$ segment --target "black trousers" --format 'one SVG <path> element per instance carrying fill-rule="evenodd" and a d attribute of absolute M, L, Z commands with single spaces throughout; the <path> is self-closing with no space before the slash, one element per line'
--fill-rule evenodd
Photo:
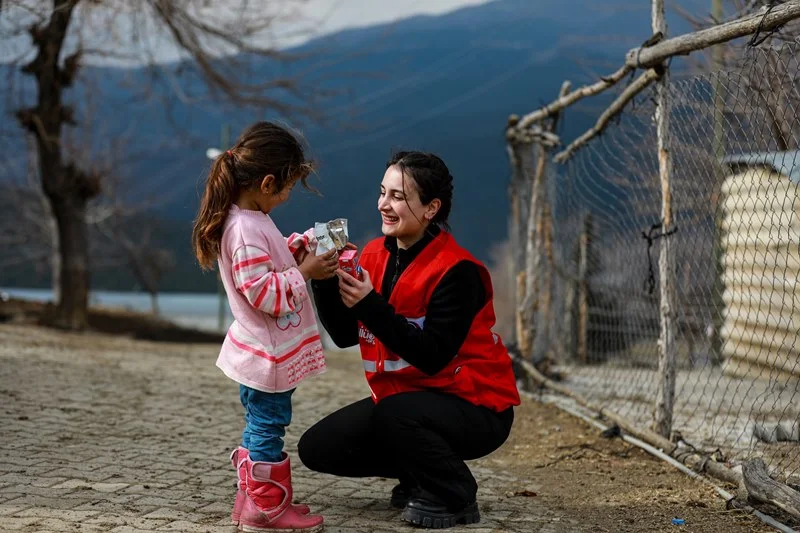
<path fill-rule="evenodd" d="M 299 457 L 306 467 L 314 471 L 347 477 L 377 477 L 394 478 L 429 492 L 454 509 L 460 509 L 476 500 L 477 484 L 464 461 L 483 457 L 500 447 L 508 437 L 513 421 L 513 408 L 497 413 L 487 408 L 476 406 L 453 395 L 424 391 L 402 393 L 390 396 L 376 404 L 369 398 L 350 404 L 326 417 L 305 432 L 298 444 Z"/>

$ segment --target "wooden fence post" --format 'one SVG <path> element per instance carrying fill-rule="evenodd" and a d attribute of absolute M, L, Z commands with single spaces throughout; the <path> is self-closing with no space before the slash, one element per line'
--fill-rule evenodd
<path fill-rule="evenodd" d="M 588 267 L 589 251 L 591 243 L 592 225 L 592 220 L 591 215 L 587 213 L 584 218 L 582 229 L 579 240 L 578 277 L 577 281 L 578 301 L 577 338 L 577 356 L 579 361 L 583 364 L 588 363 L 588 323 L 589 319 L 588 304 Z"/>
<path fill-rule="evenodd" d="M 511 208 L 509 223 L 509 238 L 512 257 L 510 272 L 511 279 L 514 290 L 515 325 L 514 332 L 515 341 L 518 347 L 522 346 L 526 341 L 522 323 L 521 311 L 525 293 L 525 276 L 527 227 L 531 181 L 528 170 L 530 169 L 532 156 L 530 144 L 516 142 L 509 142 L 507 148 L 512 171 L 509 189 L 509 200 Z"/>
<path fill-rule="evenodd" d="M 563 344 L 559 342 L 561 325 L 554 311 L 556 307 L 554 303 L 555 278 L 554 274 L 555 264 L 553 234 L 553 217 L 551 204 L 553 200 L 548 193 L 543 210 L 543 248 L 545 259 L 545 267 L 542 273 L 543 277 L 543 291 L 541 315 L 547 331 L 546 343 L 543 347 L 542 357 L 554 358 L 555 353 L 563 355 Z"/>
<path fill-rule="evenodd" d="M 548 203 L 548 166 L 550 162 L 550 150 L 553 146 L 547 138 L 553 136 L 561 113 L 555 113 L 542 129 L 543 136 L 533 138 L 531 148 L 527 152 L 532 155 L 535 151 L 535 166 L 530 186 L 524 274 L 518 278 L 518 287 L 524 286 L 524 296 L 519 302 L 518 326 L 521 340 L 519 346 L 522 356 L 535 362 L 542 360 L 550 350 L 551 338 L 550 325 L 553 321 L 549 315 L 543 314 L 543 310 L 550 312 L 549 300 L 552 289 L 552 276 L 546 271 L 552 267 L 552 262 L 546 261 L 548 235 L 551 224 Z M 565 80 L 558 95 L 566 95 L 571 87 L 571 83 Z"/>
<path fill-rule="evenodd" d="M 672 164 L 669 121 L 671 112 L 669 93 L 669 73 L 666 65 L 662 65 L 663 74 L 656 84 L 656 105 L 655 118 L 657 133 L 657 146 L 659 173 L 662 197 L 662 236 L 660 240 L 659 266 L 660 298 L 660 327 L 658 372 L 659 376 L 654 413 L 654 431 L 666 438 L 670 438 L 672 429 L 676 376 L 676 331 L 675 318 L 676 314 L 674 252 L 669 234 L 672 228 L 671 180 Z M 652 0 L 652 31 L 666 36 L 667 32 L 663 0 Z"/>
<path fill-rule="evenodd" d="M 544 205 L 546 172 L 548 161 L 548 151 L 541 143 L 535 143 L 535 150 L 536 163 L 530 193 L 527 225 L 526 260 L 524 274 L 524 297 L 521 302 L 520 315 L 520 324 L 522 329 L 524 342 L 519 345 L 520 351 L 523 357 L 529 360 L 534 356 L 533 351 L 536 337 L 543 325 L 537 323 L 540 301 L 540 295 L 542 284 L 541 274 L 543 258 L 542 233 L 542 206 Z"/>

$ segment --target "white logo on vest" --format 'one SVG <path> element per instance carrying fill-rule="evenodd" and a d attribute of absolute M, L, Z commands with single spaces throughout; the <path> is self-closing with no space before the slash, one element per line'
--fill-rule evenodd
<path fill-rule="evenodd" d="M 364 340 L 367 344 L 371 345 L 375 345 L 375 336 L 368 330 L 362 325 L 359 325 L 359 338 Z"/>

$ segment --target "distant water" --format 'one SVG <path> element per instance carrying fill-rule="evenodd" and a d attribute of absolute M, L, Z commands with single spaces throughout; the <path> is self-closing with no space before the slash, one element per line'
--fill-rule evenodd
<path fill-rule="evenodd" d="M 220 331 L 218 318 L 219 300 L 218 295 L 209 293 L 159 293 L 158 298 L 158 304 L 161 317 L 180 325 L 210 331 Z M 146 313 L 151 312 L 151 305 L 150 294 L 137 292 L 91 291 L 89 298 L 91 306 L 113 308 Z M 32 289 L 6 288 L 0 287 L 0 292 L 5 293 L 14 298 L 43 302 L 52 301 L 52 291 L 47 289 Z M 232 320 L 231 314 L 226 300 L 224 310 L 223 331 L 227 330 Z"/>
<path fill-rule="evenodd" d="M 205 331 L 227 331 L 233 319 L 226 299 L 224 303 L 223 325 L 220 329 L 218 317 L 219 301 L 218 294 L 206 293 L 170 293 L 158 294 L 158 302 L 160 317 L 185 327 L 189 327 Z M 90 291 L 90 306 L 113 308 L 146 313 L 151 313 L 151 302 L 149 293 L 133 292 L 99 291 Z M 52 291 L 48 289 L 0 288 L 0 292 L 15 298 L 43 302 L 52 301 Z M 336 348 L 320 324 L 319 328 L 323 344 L 327 348 Z"/>

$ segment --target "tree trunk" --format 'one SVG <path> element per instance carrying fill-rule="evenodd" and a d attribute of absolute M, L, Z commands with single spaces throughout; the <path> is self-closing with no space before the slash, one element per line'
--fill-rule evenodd
<path fill-rule="evenodd" d="M 60 252 L 59 239 L 59 230 L 57 222 L 51 212 L 48 212 L 49 219 L 48 224 L 50 233 L 51 243 L 50 259 L 51 263 L 51 281 L 53 304 L 59 306 L 61 302 L 61 268 L 62 264 Z"/>
<path fill-rule="evenodd" d="M 47 219 L 46 222 L 50 246 L 50 260 L 51 280 L 52 300 L 54 305 L 60 305 L 61 297 L 61 286 L 60 282 L 61 268 L 61 259 L 59 249 L 59 239 L 58 226 L 53 214 L 49 198 L 41 191 L 41 185 L 37 191 L 37 195 L 42 206 L 42 212 Z"/>
<path fill-rule="evenodd" d="M 60 303 L 57 308 L 56 325 L 63 328 L 77 330 L 85 328 L 88 323 L 88 301 L 89 279 L 88 250 L 88 233 L 85 219 L 86 211 L 86 200 L 61 196 L 50 199 L 58 229 L 60 248 Z"/>
<path fill-rule="evenodd" d="M 60 64 L 61 51 L 74 10 L 80 0 L 55 0 L 49 19 L 30 28 L 30 34 L 37 53 L 35 58 L 21 69 L 36 78 L 37 102 L 35 107 L 18 110 L 17 115 L 18 122 L 35 136 L 43 191 L 48 200 L 57 229 L 57 252 L 61 256 L 53 268 L 58 268 L 56 280 L 60 287 L 55 292 L 57 307 L 55 325 L 70 329 L 83 329 L 87 326 L 88 286 L 89 281 L 86 212 L 87 201 L 100 192 L 98 179 L 79 170 L 64 161 L 62 150 L 62 125 L 72 123 L 72 109 L 62 103 L 62 93 L 73 81 L 79 65 L 80 51 L 64 59 L 64 68 Z"/>

